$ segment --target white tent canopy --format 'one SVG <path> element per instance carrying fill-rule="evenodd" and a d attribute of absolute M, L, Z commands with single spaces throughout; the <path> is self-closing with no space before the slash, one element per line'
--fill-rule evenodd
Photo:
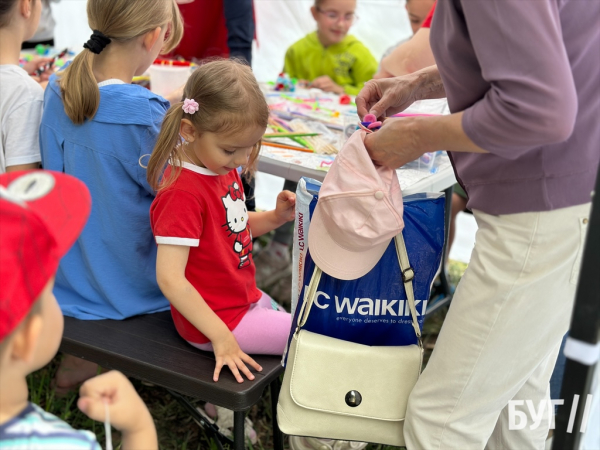
<path fill-rule="evenodd" d="M 285 52 L 288 46 L 316 28 L 309 10 L 313 0 L 254 0 L 256 17 L 258 43 L 255 42 L 253 57 L 253 67 L 258 81 L 274 81 L 283 66 Z M 358 0 L 357 14 L 360 19 L 350 31 L 367 46 L 378 60 L 388 47 L 411 35 L 411 31 L 404 5 L 404 0 Z M 56 23 L 55 39 L 57 48 L 68 47 L 76 51 L 81 50 L 83 45 L 89 38 L 91 31 L 87 24 L 86 0 L 63 0 L 52 5 Z"/>

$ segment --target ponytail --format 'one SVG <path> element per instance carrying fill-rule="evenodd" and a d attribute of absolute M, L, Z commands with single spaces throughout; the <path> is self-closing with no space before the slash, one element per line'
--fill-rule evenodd
<path fill-rule="evenodd" d="M 182 20 L 176 0 L 87 0 L 87 8 L 88 23 L 94 34 L 85 45 L 84 49 L 64 71 L 60 73 L 59 83 L 66 113 L 73 123 L 82 124 L 87 119 L 93 118 L 98 109 L 100 101 L 100 92 L 92 70 L 95 55 L 91 51 L 99 53 L 108 43 L 112 46 L 126 43 L 159 27 L 170 27 L 169 35 L 160 50 L 165 53 L 176 47 L 180 41 L 183 31 Z"/>
<path fill-rule="evenodd" d="M 165 115 L 156 145 L 150 157 L 147 170 L 147 180 L 150 186 L 156 191 L 164 188 L 172 184 L 179 175 L 182 169 L 182 159 L 178 150 L 183 143 L 179 133 L 181 123 L 183 116 L 183 102 L 179 102 L 172 105 Z M 176 170 L 171 171 L 169 178 L 161 180 L 161 177 L 169 161 Z"/>
<path fill-rule="evenodd" d="M 84 49 L 64 71 L 60 76 L 59 83 L 61 90 L 65 112 L 74 124 L 82 124 L 87 119 L 93 118 L 99 106 L 100 100 L 100 94 L 98 86 L 92 70 L 92 64 L 94 55 L 90 50 Z"/>

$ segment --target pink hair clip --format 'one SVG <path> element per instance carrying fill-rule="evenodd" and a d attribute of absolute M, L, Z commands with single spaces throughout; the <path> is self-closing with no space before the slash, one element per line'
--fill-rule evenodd
<path fill-rule="evenodd" d="M 195 100 L 186 98 L 182 107 L 185 113 L 192 114 L 193 114 L 199 110 L 199 105 Z"/>

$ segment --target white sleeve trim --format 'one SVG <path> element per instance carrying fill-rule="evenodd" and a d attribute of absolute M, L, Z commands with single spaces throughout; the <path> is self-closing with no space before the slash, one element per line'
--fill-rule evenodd
<path fill-rule="evenodd" d="M 567 338 L 565 346 L 563 351 L 566 357 L 588 366 L 594 365 L 600 358 L 600 342 L 593 344 L 575 339 L 570 336 Z"/>
<path fill-rule="evenodd" d="M 6 158 L 6 167 L 24 164 L 28 164 L 37 162 L 41 162 L 41 155 L 38 153 L 34 153 L 27 155 L 15 156 L 11 156 Z"/>
<path fill-rule="evenodd" d="M 199 247 L 199 239 L 186 238 L 176 237 L 172 237 L 156 236 L 155 239 L 157 244 L 161 244 L 176 245 L 192 247 Z"/>

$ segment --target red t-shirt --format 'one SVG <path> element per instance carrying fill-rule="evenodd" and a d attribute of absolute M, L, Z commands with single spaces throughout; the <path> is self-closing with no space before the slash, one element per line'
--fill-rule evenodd
<path fill-rule="evenodd" d="M 421 26 L 423 28 L 430 28 L 433 17 L 434 12 L 435 10 L 436 4 L 435 2 L 431 9 Z"/>
<path fill-rule="evenodd" d="M 226 175 L 217 175 L 209 170 L 184 162 L 181 173 L 175 182 L 167 188 L 158 192 L 150 211 L 151 225 L 157 244 L 183 245 L 191 247 L 185 273 L 186 278 L 200 294 L 209 306 L 232 331 L 243 317 L 251 304 L 257 302 L 262 295 L 255 283 L 255 267 L 251 255 L 252 241 L 242 184 L 239 174 L 235 170 Z M 199 331 L 171 305 L 172 316 L 179 334 L 188 341 L 199 344 L 209 342 L 208 338 Z M 164 174 L 168 177 L 171 166 Z"/>

